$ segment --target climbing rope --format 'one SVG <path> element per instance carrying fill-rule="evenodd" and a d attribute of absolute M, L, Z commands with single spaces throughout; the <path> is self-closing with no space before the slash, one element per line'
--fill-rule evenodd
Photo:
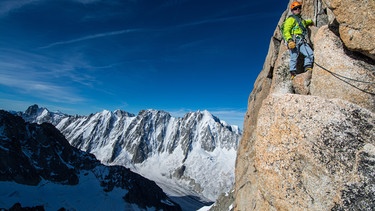
<path fill-rule="evenodd" d="M 343 76 L 339 74 L 335 73 L 320 65 L 315 62 L 314 62 L 317 66 L 328 72 L 338 79 L 341 80 L 354 88 L 359 90 L 363 92 L 371 95 L 375 95 L 375 93 L 373 92 L 368 91 L 364 89 L 362 89 L 352 84 L 347 81 L 343 80 L 345 79 L 357 82 L 365 83 L 370 84 L 374 84 L 374 82 L 369 82 L 357 80 Z"/>
<path fill-rule="evenodd" d="M 333 72 L 322 66 L 315 62 L 313 63 L 315 64 L 319 67 L 333 75 L 337 77 L 343 78 L 349 80 L 357 82 L 371 84 L 375 84 L 375 82 L 371 82 L 358 80 L 347 77 Z"/>

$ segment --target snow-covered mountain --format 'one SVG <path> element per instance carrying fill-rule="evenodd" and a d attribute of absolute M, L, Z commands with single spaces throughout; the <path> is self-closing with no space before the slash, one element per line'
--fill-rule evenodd
<path fill-rule="evenodd" d="M 36 124 L 26 123 L 23 119 L 8 112 L 0 110 L 0 210 L 12 209 L 10 210 L 23 210 L 20 207 L 28 207 L 24 210 L 141 210 L 181 210 L 181 207 L 171 200 L 155 183 L 137 174 L 122 166 L 106 166 L 102 164 L 93 155 L 71 146 L 62 134 L 51 123 Z"/>
<path fill-rule="evenodd" d="M 180 118 L 172 117 L 168 112 L 153 110 L 144 110 L 135 115 L 119 110 L 112 112 L 106 110 L 87 116 L 72 116 L 60 113 L 51 112 L 34 104 L 24 112 L 19 114 L 27 121 L 39 123 L 49 122 L 55 125 L 65 136 L 71 145 L 93 154 L 104 164 L 124 166 L 156 182 L 168 195 L 178 198 L 184 196 L 198 197 L 205 201 L 215 201 L 220 193 L 229 191 L 233 187 L 236 153 L 241 133 L 237 126 L 231 126 L 220 120 L 206 111 L 191 112 Z"/>

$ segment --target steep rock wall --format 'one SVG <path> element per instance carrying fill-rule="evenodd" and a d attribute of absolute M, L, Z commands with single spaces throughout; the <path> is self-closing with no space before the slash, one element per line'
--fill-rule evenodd
<path fill-rule="evenodd" d="M 375 38 L 374 28 L 375 4 L 373 0 L 360 2 L 352 0 L 304 0 L 302 13 L 304 18 L 312 18 L 317 26 L 310 28 L 309 41 L 314 48 L 315 62 L 312 73 L 300 73 L 292 82 L 289 78 L 289 52 L 283 43 L 278 29 L 275 30 L 263 68 L 258 77 L 248 101 L 248 108 L 245 118 L 243 135 L 238 151 L 236 163 L 235 199 L 234 210 L 331 210 L 350 209 L 371 210 L 375 205 L 375 116 L 375 63 L 373 46 Z M 289 14 L 288 8 L 282 15 L 278 24 L 279 26 Z"/>
<path fill-rule="evenodd" d="M 324 0 L 329 9 L 333 12 L 335 16 L 335 20 L 339 23 L 339 29 L 340 37 L 343 41 L 346 47 L 353 51 L 358 51 L 371 58 L 375 60 L 375 44 L 374 40 L 375 30 L 375 1 L 371 0 L 365 0 L 361 1 L 353 0 Z"/>

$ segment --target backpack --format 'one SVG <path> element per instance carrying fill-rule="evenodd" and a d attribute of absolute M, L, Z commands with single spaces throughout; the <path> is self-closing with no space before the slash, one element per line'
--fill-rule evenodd
<path fill-rule="evenodd" d="M 292 14 L 287 18 L 292 17 L 297 21 L 297 22 L 299 26 L 302 30 L 303 31 L 303 35 L 304 37 L 307 33 L 307 30 L 302 23 L 301 17 L 300 19 L 298 16 L 297 16 L 293 14 Z M 284 33 L 283 33 L 285 21 L 284 21 L 281 26 L 278 26 L 283 40 L 284 40 L 285 43 L 287 43 L 287 40 L 285 40 Z"/>

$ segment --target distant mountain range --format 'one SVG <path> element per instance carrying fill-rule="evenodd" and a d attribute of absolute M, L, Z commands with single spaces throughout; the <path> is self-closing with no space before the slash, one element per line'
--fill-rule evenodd
<path fill-rule="evenodd" d="M 173 117 L 167 112 L 155 110 L 141 110 L 138 115 L 119 110 L 112 112 L 106 110 L 86 116 L 70 115 L 59 112 L 51 112 L 46 108 L 41 108 L 37 105 L 32 105 L 24 112 L 16 113 L 27 121 L 40 124 L 44 122 L 52 123 L 66 138 L 72 146 L 95 155 L 103 164 L 125 166 L 149 179 L 154 181 L 169 195 L 177 199 L 184 196 L 198 197 L 204 201 L 215 201 L 220 193 L 227 192 L 232 188 L 234 181 L 234 173 L 236 154 L 239 143 L 241 132 L 237 126 L 231 126 L 220 120 L 206 111 L 191 112 L 180 118 Z"/>
<path fill-rule="evenodd" d="M 168 210 L 181 210 L 180 206 L 174 202 L 153 182 L 137 174 L 122 166 L 105 166 L 92 155 L 71 146 L 65 138 L 52 124 L 46 123 L 39 124 L 25 122 L 22 118 L 0 109 L 0 210 L 94 210 L 137 210 L 145 210 L 149 208 Z"/>

